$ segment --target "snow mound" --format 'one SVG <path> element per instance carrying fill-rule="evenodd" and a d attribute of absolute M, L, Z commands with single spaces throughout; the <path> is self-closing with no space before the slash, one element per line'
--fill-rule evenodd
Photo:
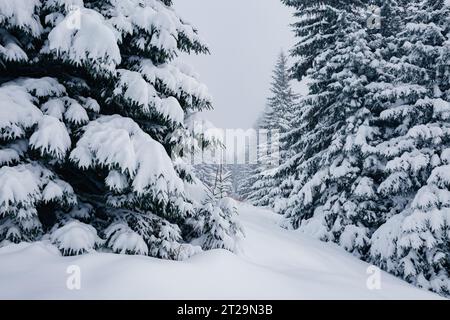
<path fill-rule="evenodd" d="M 74 220 L 55 230 L 53 232 L 50 237 L 52 243 L 65 255 L 75 255 L 93 251 L 103 241 L 97 236 L 97 232 L 95 228 L 89 225 Z"/>

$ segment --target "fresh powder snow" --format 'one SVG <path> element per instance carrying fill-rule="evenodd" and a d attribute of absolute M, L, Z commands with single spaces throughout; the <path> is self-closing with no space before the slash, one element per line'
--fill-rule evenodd
<path fill-rule="evenodd" d="M 419 289 L 384 272 L 380 274 L 380 289 L 369 290 L 367 283 L 372 274 L 370 265 L 356 259 L 335 244 L 319 242 L 297 231 L 288 231 L 279 227 L 280 216 L 268 210 L 241 204 L 239 220 L 244 226 L 246 237 L 240 243 L 237 255 L 224 250 L 213 250 L 200 253 L 183 262 L 170 261 L 141 256 L 130 256 L 96 252 L 74 257 L 62 257 L 57 248 L 45 241 L 33 243 L 23 243 L 0 248 L 0 298 L 51 299 L 276 299 L 440 299 L 438 295 Z M 75 267 L 80 273 L 80 290 L 68 290 L 67 283 Z M 145 250 L 132 235 L 121 235 L 120 237 L 131 237 L 125 241 Z M 69 225 L 65 227 L 77 228 L 81 234 L 86 226 Z M 83 241 L 94 242 L 98 239 L 87 238 Z M 124 228 L 118 225 L 110 230 Z"/>

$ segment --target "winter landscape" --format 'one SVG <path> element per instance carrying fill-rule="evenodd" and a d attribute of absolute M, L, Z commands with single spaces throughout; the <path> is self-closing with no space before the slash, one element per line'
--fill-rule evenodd
<path fill-rule="evenodd" d="M 264 300 L 337 299 L 448 299 L 450 295 L 450 0 L 360 0 L 356 1 L 308 0 L 129 0 L 0 0 L 0 299 L 140 299 L 167 300 L 256 299 Z"/>

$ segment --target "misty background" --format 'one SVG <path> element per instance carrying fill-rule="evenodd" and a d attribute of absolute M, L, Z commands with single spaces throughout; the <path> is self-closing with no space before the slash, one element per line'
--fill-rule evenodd
<path fill-rule="evenodd" d="M 218 127 L 225 128 L 241 128 L 246 129 L 252 127 L 265 106 L 266 100 L 270 93 L 270 87 L 272 72 L 278 56 L 281 50 L 289 51 L 296 41 L 289 25 L 293 22 L 292 11 L 282 4 L 280 0 L 175 0 L 175 9 L 183 19 L 191 23 L 199 30 L 199 34 L 209 46 L 212 55 L 188 56 L 184 59 L 199 73 L 201 81 L 207 85 L 214 100 L 214 110 L 206 113 L 205 117 Z M 293 83 L 295 89 L 300 90 L 299 83 Z"/>

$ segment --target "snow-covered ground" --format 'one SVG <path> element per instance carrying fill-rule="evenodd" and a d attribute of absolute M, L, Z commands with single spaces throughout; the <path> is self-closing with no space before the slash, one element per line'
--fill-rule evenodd
<path fill-rule="evenodd" d="M 435 299 L 440 297 L 416 288 L 386 273 L 381 274 L 381 290 L 369 290 L 366 284 L 369 275 L 367 271 L 369 265 L 360 261 L 334 245 L 320 242 L 294 231 L 283 230 L 278 225 L 278 216 L 269 211 L 242 205 L 240 209 L 240 217 L 246 232 L 246 239 L 241 242 L 240 251 L 237 255 L 221 250 L 205 252 L 183 262 L 166 261 L 140 256 L 128 256 L 98 253 L 75 257 L 61 257 L 55 248 L 46 243 L 22 244 L 0 248 L 0 298 L 5 299 L 15 298 L 36 299 L 177 299 Z M 68 268 L 74 265 L 79 266 L 81 286 L 79 290 L 67 289 Z"/>

